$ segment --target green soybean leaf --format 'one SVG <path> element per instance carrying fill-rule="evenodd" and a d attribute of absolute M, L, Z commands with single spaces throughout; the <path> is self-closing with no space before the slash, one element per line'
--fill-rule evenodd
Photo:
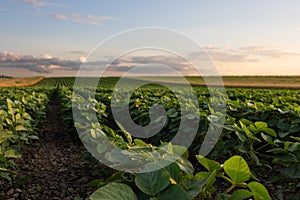
<path fill-rule="evenodd" d="M 214 170 L 218 171 L 221 170 L 221 167 L 219 163 L 213 160 L 208 159 L 200 155 L 197 155 L 196 157 L 200 164 L 201 164 L 210 172 L 212 172 Z"/>
<path fill-rule="evenodd" d="M 97 145 L 97 153 L 101 154 L 105 152 L 109 146 L 109 143 L 105 142 L 107 143 L 102 143 Z"/>
<path fill-rule="evenodd" d="M 299 142 L 300 142 L 300 137 L 290 136 L 290 138 L 291 138 Z"/>
<path fill-rule="evenodd" d="M 243 118 L 238 121 L 240 121 L 244 124 L 246 125 L 250 125 L 254 123 L 252 122 L 251 121 L 244 118 Z"/>
<path fill-rule="evenodd" d="M 40 138 L 38 136 L 34 135 L 28 135 L 27 137 L 32 140 L 38 140 Z"/>
<path fill-rule="evenodd" d="M 255 124 L 256 128 L 262 130 L 260 129 L 268 128 L 268 124 L 265 122 L 257 121 L 259 122 L 255 122 Z"/>
<path fill-rule="evenodd" d="M 176 200 L 174 199 L 183 200 L 190 200 L 190 199 L 187 194 L 180 186 L 176 185 L 170 185 L 167 189 L 162 192 L 158 194 L 157 199 L 158 200 Z"/>
<path fill-rule="evenodd" d="M 211 105 L 209 104 L 207 104 L 208 107 L 211 115 L 213 115 L 215 112 Z"/>
<path fill-rule="evenodd" d="M 168 149 L 167 150 L 168 154 L 174 154 L 173 151 L 173 147 L 171 143 L 168 143 L 167 147 L 168 145 Z"/>
<path fill-rule="evenodd" d="M 281 171 L 282 174 L 290 178 L 300 178 L 300 169 L 298 169 L 295 167 L 288 167 L 284 169 Z"/>
<path fill-rule="evenodd" d="M 134 143 L 139 146 L 145 147 L 149 147 L 149 144 L 148 144 L 143 141 L 139 139 L 134 139 Z"/>
<path fill-rule="evenodd" d="M 279 132 L 278 134 L 280 138 L 283 138 L 289 135 L 290 134 L 292 133 L 288 132 L 284 131 L 286 132 Z"/>
<path fill-rule="evenodd" d="M 28 131 L 28 129 L 22 125 L 18 125 L 15 127 L 16 131 Z"/>
<path fill-rule="evenodd" d="M 280 148 L 274 148 L 269 150 L 265 151 L 267 152 L 270 152 L 274 154 L 286 154 L 289 152 L 287 150 Z"/>
<path fill-rule="evenodd" d="M 291 133 L 296 133 L 300 131 L 300 126 L 290 126 L 289 131 Z"/>
<path fill-rule="evenodd" d="M 266 188 L 260 183 L 256 182 L 252 182 L 248 184 L 248 186 L 253 194 L 255 200 L 271 200 L 271 198 Z"/>
<path fill-rule="evenodd" d="M 241 156 L 234 156 L 225 161 L 224 166 L 224 170 L 228 176 L 232 179 L 234 183 L 242 183 L 246 181 L 250 178 L 250 170 L 247 163 L 246 162 Z"/>
<path fill-rule="evenodd" d="M 174 145 L 172 146 L 173 148 L 173 154 L 178 155 L 186 159 L 188 159 L 188 154 L 189 156 L 187 148 L 184 146 Z"/>
<path fill-rule="evenodd" d="M 10 149 L 12 150 L 9 150 L 5 151 L 4 156 L 7 158 L 20 158 L 21 156 L 22 155 L 18 154 L 18 152 L 14 150 Z"/>
<path fill-rule="evenodd" d="M 274 143 L 272 137 L 269 136 L 263 133 L 261 133 L 262 138 L 267 142 L 268 142 L 268 143 L 273 145 Z"/>
<path fill-rule="evenodd" d="M 0 167 L 0 171 L 9 172 L 9 170 L 5 168 Z"/>
<path fill-rule="evenodd" d="M 191 199 L 197 196 L 201 191 L 204 186 L 205 186 L 207 179 L 205 178 L 200 179 L 192 177 L 186 176 L 188 177 L 184 177 L 182 181 L 182 185 L 187 193 L 187 194 Z"/>
<path fill-rule="evenodd" d="M 129 144 L 133 143 L 132 142 L 132 137 L 130 133 L 126 131 L 126 130 L 123 126 L 122 124 L 117 121 L 118 122 L 116 122 L 118 126 L 121 130 L 125 136 Z"/>
<path fill-rule="evenodd" d="M 136 175 L 135 179 L 135 183 L 140 190 L 147 194 L 151 196 L 154 196 L 159 192 L 165 189 L 170 183 L 170 177 L 171 179 L 169 172 L 165 169 L 159 169 L 159 170 L 146 173 L 141 173 Z"/>
<path fill-rule="evenodd" d="M 272 163 L 276 163 L 281 164 L 286 163 L 295 162 L 297 159 L 295 155 L 291 153 L 287 153 L 287 154 L 280 156 L 275 157 L 272 161 Z"/>
<path fill-rule="evenodd" d="M 102 187 L 96 191 L 91 195 L 89 199 L 92 200 L 134 200 L 138 200 L 137 196 L 135 194 L 131 188 L 128 185 L 120 183 L 110 183 Z"/>
<path fill-rule="evenodd" d="M 179 182 L 179 177 L 180 179 L 179 174 L 180 174 L 180 170 L 179 166 L 175 163 L 173 163 L 169 165 L 165 168 L 169 173 L 171 178 L 177 183 Z"/>
<path fill-rule="evenodd" d="M 217 193 L 216 200 L 229 200 L 230 199 L 230 195 L 228 194 L 223 193 L 219 193 L 218 195 Z"/>
<path fill-rule="evenodd" d="M 300 151 L 300 143 L 298 142 L 294 142 L 296 143 L 288 143 L 285 148 L 287 150 L 291 152 L 293 152 Z"/>
<path fill-rule="evenodd" d="M 180 157 L 176 160 L 176 164 L 178 164 L 178 165 L 182 171 L 183 171 L 189 174 L 193 174 L 194 169 L 192 163 L 191 165 L 190 161 L 182 157 Z"/>
<path fill-rule="evenodd" d="M 298 124 L 296 123 L 300 124 L 300 118 L 296 119 L 295 119 L 291 122 L 294 124 Z"/>
<path fill-rule="evenodd" d="M 11 181 L 11 177 L 9 176 L 9 172 L 0 172 L 0 177 L 1 177 L 9 181 Z"/>
<path fill-rule="evenodd" d="M 211 188 L 215 182 L 216 180 L 216 172 L 214 169 L 214 171 L 210 173 L 208 177 L 206 182 L 206 186 L 204 187 L 208 188 Z"/>
<path fill-rule="evenodd" d="M 284 131 L 288 131 L 289 129 L 289 124 L 285 122 L 282 122 L 282 121 L 278 123 L 277 126 L 278 128 Z"/>
<path fill-rule="evenodd" d="M 239 189 L 239 190 L 234 191 L 231 196 L 230 199 L 231 200 L 242 200 L 247 199 L 252 196 L 252 192 L 248 191 L 250 190 L 243 189 Z"/>
<path fill-rule="evenodd" d="M 209 172 L 198 172 L 195 176 L 195 178 L 200 179 L 206 178 L 209 177 Z"/>
<path fill-rule="evenodd" d="M 250 151 L 249 150 L 249 154 L 252 160 L 253 159 L 255 161 L 257 166 L 261 166 L 262 165 L 258 157 L 255 153 L 256 152 Z"/>
<path fill-rule="evenodd" d="M 277 137 L 277 134 L 273 129 L 269 128 L 263 128 L 260 130 L 271 136 L 276 137 Z"/>
<path fill-rule="evenodd" d="M 247 139 L 246 135 L 243 135 L 245 134 L 239 131 L 235 131 L 236 134 L 240 141 L 241 140 L 243 142 L 247 141 Z"/>

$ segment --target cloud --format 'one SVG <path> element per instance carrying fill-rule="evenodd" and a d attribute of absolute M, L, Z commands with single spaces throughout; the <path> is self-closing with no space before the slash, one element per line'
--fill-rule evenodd
<path fill-rule="evenodd" d="M 251 46 L 247 46 L 236 48 L 230 48 L 222 47 L 208 46 L 203 49 L 205 49 L 207 53 L 203 52 L 194 52 L 190 53 L 190 58 L 193 59 L 203 59 L 207 58 L 207 54 L 212 58 L 212 60 L 225 63 L 230 62 L 234 63 L 251 62 L 258 62 L 263 58 L 269 58 L 273 59 L 290 56 L 299 56 L 300 54 L 300 53 L 293 52 L 285 50 L 283 47 L 277 46 L 263 46 L 249 45 Z"/>
<path fill-rule="evenodd" d="M 278 57 L 276 58 L 287 56 L 299 56 L 300 54 L 300 53 L 290 52 L 285 50 L 280 47 L 274 46 L 256 46 L 252 45 L 254 46 L 247 46 L 239 48 L 239 50 L 247 54 L 257 55 L 260 56 L 264 56 L 274 58 Z"/>
<path fill-rule="evenodd" d="M 57 65 L 50 65 L 49 64 L 48 69 L 63 69 L 61 66 Z"/>
<path fill-rule="evenodd" d="M 0 68 L 3 67 L 15 69 L 26 69 L 34 72 L 45 73 L 53 73 L 57 70 L 64 71 L 75 71 L 79 69 L 86 72 L 92 72 L 96 70 L 103 70 L 112 74 L 118 74 L 129 71 L 135 67 L 140 66 L 147 65 L 148 68 L 145 68 L 145 74 L 164 74 L 169 72 L 159 70 L 159 65 L 166 65 L 183 74 L 188 75 L 199 74 L 191 63 L 193 63 L 204 66 L 197 66 L 201 73 L 206 74 L 215 73 L 206 65 L 209 64 L 207 53 L 211 57 L 213 61 L 217 61 L 221 63 L 229 63 L 230 65 L 239 64 L 239 66 L 246 65 L 253 62 L 260 64 L 265 58 L 269 58 L 274 62 L 283 57 L 300 56 L 300 54 L 295 52 L 289 51 L 281 47 L 271 46 L 255 46 L 253 45 L 236 48 L 214 47 L 205 47 L 206 52 L 191 52 L 186 60 L 178 56 L 166 54 L 167 55 L 140 54 L 126 55 L 112 61 L 113 57 L 106 57 L 102 59 L 91 61 L 82 55 L 78 55 L 78 60 L 65 59 L 54 57 L 48 54 L 40 55 L 42 56 L 26 55 L 22 55 L 5 51 L 0 53 Z M 78 54 L 83 53 L 79 51 L 72 51 L 68 53 Z M 107 64 L 111 65 L 106 69 Z"/>
<path fill-rule="evenodd" d="M 48 14 L 50 17 L 62 20 L 66 20 L 78 23 L 90 24 L 95 25 L 99 25 L 100 23 L 101 22 L 105 20 L 113 20 L 114 18 L 109 16 L 105 16 L 89 15 L 83 15 L 72 13 L 70 14 Z"/>
<path fill-rule="evenodd" d="M 251 56 L 253 55 L 248 54 L 243 52 L 238 49 L 231 49 L 220 47 L 205 47 L 205 49 L 211 58 L 216 61 L 223 62 L 239 62 L 237 63 L 244 62 L 256 62 L 259 61 Z"/>
<path fill-rule="evenodd" d="M 141 73 L 147 75 L 147 74 L 160 75 L 164 74 L 166 75 L 170 75 L 170 71 L 161 66 L 167 66 L 180 73 L 188 75 L 194 74 L 198 74 L 198 71 L 186 60 L 180 57 L 173 55 L 147 55 L 139 56 L 125 56 L 115 60 L 110 64 L 106 71 L 111 72 L 127 72 L 132 69 L 136 67 L 142 67 L 138 71 L 130 72 L 131 73 Z"/>
<path fill-rule="evenodd" d="M 86 57 L 82 56 L 78 59 L 83 63 L 85 63 L 87 61 Z"/>
<path fill-rule="evenodd" d="M 81 51 L 70 51 L 67 53 L 74 54 L 85 54 L 85 52 Z"/>
<path fill-rule="evenodd" d="M 156 55 L 154 56 L 135 56 L 126 58 L 122 58 L 115 60 L 111 63 L 111 69 L 115 71 L 123 71 L 125 70 L 121 68 L 125 68 L 129 69 L 138 66 L 145 65 L 149 65 L 154 64 L 152 65 L 158 64 L 162 65 L 171 66 L 175 69 L 180 70 L 190 67 L 190 64 L 188 63 L 184 60 L 178 57 L 172 56 L 166 56 Z"/>
<path fill-rule="evenodd" d="M 0 53 L 0 67 L 22 68 L 27 69 L 31 71 L 42 73 L 51 73 L 52 71 L 56 69 L 67 70 L 75 70 L 79 69 L 79 68 L 82 63 L 80 60 L 67 60 L 53 57 L 48 54 L 43 55 L 38 57 L 33 55 L 21 55 L 14 53 L 5 51 Z"/>
<path fill-rule="evenodd" d="M 48 54 L 45 54 L 41 57 L 47 59 L 52 59 L 52 56 Z"/>
<path fill-rule="evenodd" d="M 51 6 L 54 4 L 45 1 L 35 0 L 19 0 L 24 3 L 32 6 L 39 7 Z"/>
<path fill-rule="evenodd" d="M 30 56 L 22 63 L 25 67 L 33 71 L 46 72 L 50 72 L 55 69 L 66 70 L 78 70 L 81 66 L 81 70 L 86 72 L 98 70 L 102 70 L 112 74 L 114 73 L 118 74 L 126 72 L 138 66 L 148 65 L 143 72 L 146 74 L 154 74 L 159 75 L 164 74 L 166 75 L 170 72 L 164 70 L 159 66 L 163 65 L 168 66 L 180 73 L 188 75 L 199 74 L 197 70 L 201 70 L 201 73 L 206 74 L 215 73 L 205 65 L 204 66 L 205 62 L 201 63 L 203 66 L 197 66 L 197 69 L 194 68 L 189 61 L 193 62 L 193 59 L 208 59 L 206 52 L 193 52 L 190 57 L 186 60 L 177 56 L 169 55 L 157 55 L 129 56 L 125 56 L 115 60 L 111 61 L 112 57 L 108 57 L 104 59 L 100 60 L 88 61 L 85 56 L 80 56 L 77 61 L 71 60 L 65 60 L 51 57 L 51 56 L 46 54 L 39 58 L 35 58 L 35 62 L 31 62 L 31 66 L 25 65 L 30 57 Z M 229 53 L 221 47 L 210 47 L 210 53 L 214 60 L 225 62 L 240 62 L 249 61 L 253 62 L 255 61 L 249 58 L 248 59 L 245 55 L 241 55 L 234 52 L 229 51 Z M 22 58 L 14 59 L 16 58 L 9 58 L 16 64 L 18 60 L 22 60 Z M 109 64 L 108 68 L 105 67 Z M 23 56 L 24 58 L 27 56 Z M 84 63 L 84 65 L 80 64 Z"/>
<path fill-rule="evenodd" d="M 0 12 L 4 12 L 8 10 L 5 8 L 0 8 Z"/>

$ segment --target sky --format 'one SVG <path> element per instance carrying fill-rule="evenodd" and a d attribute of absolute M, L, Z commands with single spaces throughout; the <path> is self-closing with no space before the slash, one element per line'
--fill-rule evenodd
<path fill-rule="evenodd" d="M 138 66 L 148 64 L 152 65 L 159 64 L 167 65 L 185 75 L 196 75 L 190 63 L 198 63 L 205 59 L 210 58 L 219 75 L 300 75 L 300 1 L 296 0 L 228 0 L 224 1 L 210 0 L 192 0 L 188 1 L 168 0 L 156 0 L 146 1 L 130 0 L 126 1 L 80 0 L 0 0 L 0 75 L 17 76 L 75 76 L 80 68 L 85 76 L 95 76 L 99 71 L 98 69 L 106 70 L 105 74 L 110 76 L 119 75 Z M 145 27 L 159 27 L 165 30 L 172 30 L 186 36 L 199 45 L 200 49 L 190 48 L 183 41 L 170 36 L 151 38 L 153 34 L 145 32 L 134 31 L 125 41 L 120 43 L 112 41 L 112 37 L 129 30 L 140 29 Z M 156 49 L 139 51 L 132 49 L 139 39 L 147 42 L 147 36 L 153 41 L 153 46 L 168 43 L 172 43 L 165 52 Z M 95 55 L 91 55 L 101 42 L 106 41 L 110 37 L 110 42 Z M 111 62 L 109 68 L 104 67 Z M 208 64 L 205 68 L 212 67 Z M 185 60 L 181 59 L 182 54 Z"/>

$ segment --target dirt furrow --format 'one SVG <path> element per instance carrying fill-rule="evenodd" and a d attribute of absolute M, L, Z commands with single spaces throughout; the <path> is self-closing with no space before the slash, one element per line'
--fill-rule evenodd
<path fill-rule="evenodd" d="M 69 133 L 64 131 L 64 128 L 60 114 L 60 108 L 58 99 L 56 94 L 54 94 L 49 104 L 47 115 L 44 123 L 41 128 L 39 136 L 40 140 L 34 142 L 32 146 L 25 146 L 22 151 L 22 158 L 16 160 L 17 172 L 14 182 L 14 188 L 9 189 L 6 193 L 5 199 L 36 199 L 40 200 L 45 199 L 86 199 L 91 193 L 94 188 L 88 188 L 83 185 L 97 178 L 92 175 L 95 166 L 83 158 L 82 144 L 75 133 Z"/>

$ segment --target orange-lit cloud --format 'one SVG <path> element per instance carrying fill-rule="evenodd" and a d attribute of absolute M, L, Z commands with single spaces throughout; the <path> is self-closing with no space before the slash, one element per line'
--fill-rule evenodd
<path fill-rule="evenodd" d="M 290 51 L 278 46 L 247 46 L 236 48 L 213 47 L 211 46 L 205 48 L 207 52 L 191 52 L 190 57 L 185 60 L 177 56 L 172 55 L 154 54 L 132 54 L 118 58 L 117 60 L 111 61 L 112 57 L 99 60 L 89 61 L 85 56 L 80 56 L 75 60 L 59 58 L 46 54 L 40 56 L 30 55 L 21 55 L 16 53 L 4 51 L 0 53 L 0 70 L 9 68 L 14 69 L 24 69 L 43 74 L 57 74 L 58 69 L 61 74 L 69 74 L 70 71 L 75 72 L 82 66 L 81 70 L 92 75 L 95 70 L 104 69 L 111 75 L 115 75 L 126 72 L 137 66 L 150 65 L 156 66 L 157 64 L 171 67 L 184 75 L 196 75 L 194 67 L 188 62 L 195 63 L 200 60 L 208 60 L 207 53 L 215 64 L 221 75 L 257 75 L 261 74 L 266 75 L 300 75 L 300 54 L 296 52 Z M 209 75 L 210 71 L 206 66 L 198 66 L 202 73 Z M 161 73 L 149 70 L 149 74 Z M 76 51 L 76 54 L 82 52 Z M 105 68 L 110 64 L 109 67 Z"/>
<path fill-rule="evenodd" d="M 31 71 L 42 73 L 51 73 L 54 69 L 73 70 L 77 70 L 79 67 L 81 63 L 80 61 L 69 60 L 60 58 L 55 58 L 48 54 L 45 54 L 41 56 L 29 55 L 22 55 L 11 52 L 7 52 L 5 51 L 0 53 L 0 67 L 13 68 L 23 68 L 28 70 Z"/>
<path fill-rule="evenodd" d="M 87 61 L 86 57 L 82 56 L 78 59 L 83 63 L 85 63 Z"/>

